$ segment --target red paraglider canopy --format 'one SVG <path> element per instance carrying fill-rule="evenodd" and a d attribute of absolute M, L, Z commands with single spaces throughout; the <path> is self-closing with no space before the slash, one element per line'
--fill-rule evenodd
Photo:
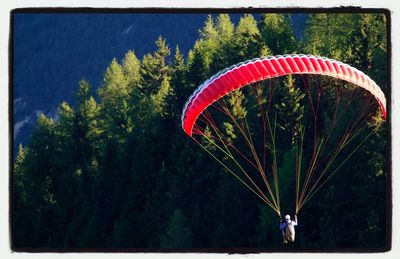
<path fill-rule="evenodd" d="M 295 55 L 271 56 L 253 59 L 232 66 L 216 74 L 199 86 L 190 97 L 183 110 L 182 117 L 182 126 L 186 134 L 192 137 L 194 124 L 201 113 L 210 105 L 222 97 L 242 87 L 258 81 L 291 74 L 318 74 L 332 77 L 347 81 L 365 89 L 371 93 L 377 100 L 383 113 L 383 117 L 386 118 L 386 100 L 384 94 L 377 84 L 368 76 L 361 71 L 344 63 L 329 58 L 310 55 L 301 55 L 293 54 Z"/>

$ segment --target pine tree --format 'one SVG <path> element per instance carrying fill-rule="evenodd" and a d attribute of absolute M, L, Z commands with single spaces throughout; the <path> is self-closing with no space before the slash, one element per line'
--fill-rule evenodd
<path fill-rule="evenodd" d="M 185 216 L 180 209 L 176 209 L 170 218 L 168 226 L 165 235 L 161 237 L 161 247 L 170 248 L 186 248 L 191 247 L 191 233 L 190 229 L 187 225 L 187 221 Z"/>
<path fill-rule="evenodd" d="M 114 59 L 106 70 L 104 78 L 104 85 L 97 91 L 102 100 L 100 110 L 102 127 L 109 133 L 111 133 L 110 137 L 114 138 L 115 141 L 119 142 L 123 142 L 125 135 L 132 131 L 133 123 L 130 117 L 130 109 L 129 105 L 130 96 L 129 94 L 130 90 L 123 72 L 122 68 L 115 59 Z"/>
<path fill-rule="evenodd" d="M 261 34 L 257 26 L 257 22 L 252 15 L 246 14 L 240 19 L 239 23 L 236 28 L 235 33 L 235 41 L 233 44 L 233 50 L 236 54 L 231 62 L 232 64 L 237 63 L 244 60 L 267 55 L 271 53 L 269 49 L 264 43 L 261 37 Z"/>
<path fill-rule="evenodd" d="M 386 79 L 387 63 L 386 58 L 387 54 L 386 29 L 386 17 L 380 14 L 360 14 L 353 18 L 356 28 L 353 33 L 351 39 L 353 47 L 353 53 L 351 61 L 354 65 L 356 67 L 362 68 L 364 72 L 372 77 L 381 87 L 386 88 Z"/>
<path fill-rule="evenodd" d="M 195 43 L 194 48 L 194 49 L 198 49 L 199 53 L 203 56 L 203 60 L 206 66 L 209 67 L 218 48 L 219 37 L 218 32 L 215 26 L 215 23 L 211 15 L 209 15 L 205 23 L 203 28 L 199 31 L 200 35 L 200 39 Z"/>
<path fill-rule="evenodd" d="M 73 221 L 66 225 L 65 234 L 63 242 L 66 247 L 73 247 L 81 245 L 81 226 L 88 223 L 93 207 L 94 198 L 93 193 L 98 176 L 98 173 L 101 149 L 101 137 L 102 131 L 99 124 L 100 116 L 100 109 L 93 97 L 91 95 L 90 84 L 86 81 L 82 80 L 79 84 L 79 89 L 76 95 L 77 108 L 73 113 L 67 105 L 63 105 L 60 111 L 63 119 L 59 122 L 68 121 L 68 126 L 72 122 L 72 126 L 71 139 L 64 148 L 69 149 L 64 151 L 64 154 L 70 154 L 70 157 L 63 157 L 67 161 L 71 161 L 66 169 L 68 180 L 73 188 L 69 197 L 67 197 L 64 209 L 65 213 L 64 217 L 67 222 L 72 217 Z M 63 128 L 65 133 L 67 128 Z"/>
<path fill-rule="evenodd" d="M 306 22 L 307 29 L 305 31 L 306 42 L 305 43 L 305 51 L 312 54 L 324 56 L 345 62 L 349 61 L 353 54 L 351 50 L 351 35 L 355 27 L 353 17 L 357 14 L 347 14 L 349 13 L 339 14 L 326 13 L 324 14 L 314 14 L 310 15 Z"/>
<path fill-rule="evenodd" d="M 235 39 L 235 27 L 233 23 L 232 23 L 228 14 L 220 14 L 217 18 L 216 25 L 215 25 L 218 35 L 218 48 L 213 58 L 213 61 L 210 67 L 213 73 L 215 73 L 233 64 L 232 63 L 231 56 L 235 56 L 234 49 L 232 49 L 232 45 Z"/>
<path fill-rule="evenodd" d="M 294 36 L 292 26 L 289 15 L 283 14 L 263 14 L 259 23 L 260 32 L 265 43 L 271 51 L 272 54 L 277 55 L 292 53 L 296 52 L 297 43 Z"/>
<path fill-rule="evenodd" d="M 25 243 L 28 246 L 33 246 L 44 247 L 48 245 L 49 237 L 53 231 L 52 227 L 56 219 L 52 217 L 56 204 L 53 181 L 56 173 L 53 166 L 55 146 L 54 121 L 48 118 L 43 114 L 40 114 L 32 134 L 29 146 L 29 151 L 26 155 L 26 174 L 27 198 L 26 203 L 28 206 L 25 212 L 28 219 L 29 217 L 28 225 L 24 226 L 30 231 Z"/>
<path fill-rule="evenodd" d="M 126 80 L 131 89 L 137 87 L 140 81 L 140 62 L 133 51 L 129 50 L 125 55 L 122 64 L 122 69 Z"/>
<path fill-rule="evenodd" d="M 149 54 L 145 55 L 142 62 L 141 71 L 143 91 L 142 96 L 144 97 L 139 99 L 140 104 L 139 106 L 142 112 L 139 112 L 141 118 L 148 119 L 148 116 L 164 116 L 167 112 L 164 100 L 170 95 L 174 93 L 170 85 L 171 76 L 170 75 L 171 71 L 170 67 L 167 63 L 167 59 L 171 53 L 168 45 L 165 40 L 160 36 L 156 42 L 157 49 L 153 55 Z M 143 110 L 147 111 L 143 115 Z"/>
<path fill-rule="evenodd" d="M 160 36 L 156 41 L 157 50 L 155 51 L 153 55 L 149 54 L 145 55 L 142 61 L 141 66 L 142 85 L 144 90 L 144 95 L 154 95 L 159 89 L 164 78 L 169 75 L 169 68 L 166 62 L 170 54 L 170 50 L 164 38 Z"/>
<path fill-rule="evenodd" d="M 26 157 L 27 151 L 20 142 L 18 149 L 18 152 L 14 162 L 13 181 L 13 189 L 12 187 L 13 195 L 13 215 L 12 222 L 13 230 L 12 234 L 13 242 L 14 247 L 19 247 L 28 245 L 25 238 L 31 235 L 31 231 L 32 227 L 29 223 L 29 219 L 26 214 L 27 214 L 29 205 L 28 203 L 29 195 L 26 167 Z"/>
<path fill-rule="evenodd" d="M 195 43 L 193 49 L 189 52 L 188 59 L 188 79 L 189 83 L 193 83 L 192 88 L 194 88 L 201 84 L 201 83 L 218 70 L 213 63 L 214 59 L 221 47 L 220 45 L 221 39 L 213 18 L 209 15 L 205 23 L 203 28 L 199 31 L 200 37 Z M 220 21 L 222 22 L 227 19 L 220 18 Z M 223 25 L 221 23 L 220 28 L 222 30 Z M 227 30 L 229 26 L 225 26 Z"/>
<path fill-rule="evenodd" d="M 166 99 L 166 105 L 167 105 L 165 110 L 168 115 L 175 120 L 180 118 L 181 112 L 187 97 L 190 95 L 190 90 L 187 85 L 186 80 L 186 73 L 187 67 L 186 67 L 184 58 L 178 46 L 176 46 L 174 58 L 172 66 L 171 77 L 170 85 L 171 83 L 170 93 Z"/>
<path fill-rule="evenodd" d="M 257 247 L 262 247 L 273 248 L 282 243 L 281 233 L 277 230 L 279 226 L 276 216 L 272 210 L 264 205 L 259 206 L 259 216 L 258 223 L 256 227 L 256 237 Z"/>

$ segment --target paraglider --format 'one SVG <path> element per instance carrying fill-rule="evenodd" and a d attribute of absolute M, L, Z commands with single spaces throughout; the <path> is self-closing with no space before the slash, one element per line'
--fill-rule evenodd
<path fill-rule="evenodd" d="M 297 215 L 295 215 L 294 220 L 291 220 L 291 219 L 290 215 L 287 215 L 286 214 L 284 222 L 281 218 L 280 223 L 280 229 L 282 233 L 283 241 L 285 243 L 294 242 L 295 240 L 295 227 L 299 225 L 298 224 Z"/>
<path fill-rule="evenodd" d="M 370 77 L 359 70 L 344 63 L 324 57 L 295 54 L 291 55 L 262 57 L 239 63 L 223 70 L 208 79 L 195 90 L 184 106 L 181 121 L 184 132 L 196 142 L 222 166 L 223 170 L 231 174 L 255 194 L 281 218 L 280 177 L 288 179 L 284 186 L 287 191 L 291 185 L 294 192 L 295 220 L 282 222 L 289 231 L 283 236 L 285 241 L 294 242 L 294 228 L 297 224 L 297 215 L 303 207 L 327 181 L 331 179 L 371 135 L 386 118 L 386 99 L 381 89 Z M 287 175 L 287 170 L 281 169 L 287 160 L 294 161 L 292 175 Z M 279 94 L 284 87 L 288 89 L 286 94 Z"/>

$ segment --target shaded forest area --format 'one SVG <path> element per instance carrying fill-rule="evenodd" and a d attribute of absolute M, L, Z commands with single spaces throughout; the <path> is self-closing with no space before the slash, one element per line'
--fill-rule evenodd
<path fill-rule="evenodd" d="M 134 50 L 127 52 L 122 60 L 112 60 L 104 75 L 104 81 L 97 89 L 84 80 L 80 81 L 74 106 L 64 102 L 59 105 L 57 121 L 42 115 L 38 119 L 27 147 L 20 145 L 14 165 L 12 196 L 12 246 L 14 250 L 30 248 L 177 248 L 283 248 L 277 216 L 252 193 L 221 169 L 220 165 L 184 134 L 179 120 L 184 103 L 197 86 L 221 69 L 241 61 L 264 55 L 291 53 L 307 53 L 329 57 L 351 64 L 366 73 L 386 92 L 387 70 L 386 16 L 379 14 L 352 14 L 313 14 L 308 17 L 303 40 L 299 41 L 294 37 L 289 16 L 284 14 L 265 14 L 256 19 L 248 14 L 242 16 L 236 27 L 227 14 L 208 18 L 199 32 L 199 37 L 185 60 L 177 45 L 173 57 L 166 39 L 161 37 L 156 40 L 157 51 L 145 55 L 141 61 L 136 56 Z M 296 244 L 290 248 L 316 249 L 339 248 L 387 248 L 386 195 L 386 131 L 384 126 L 373 135 L 330 182 L 300 213 Z M 282 201 L 289 199 L 290 193 L 283 191 Z"/>

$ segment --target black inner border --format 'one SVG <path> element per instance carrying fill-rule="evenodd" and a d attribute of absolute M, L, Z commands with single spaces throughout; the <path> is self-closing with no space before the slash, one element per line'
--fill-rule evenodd
<path fill-rule="evenodd" d="M 392 99 L 391 92 L 392 83 L 391 74 L 392 64 L 391 60 L 392 54 L 391 29 L 391 13 L 389 9 L 377 8 L 364 8 L 357 6 L 343 6 L 331 8 L 307 8 L 299 7 L 277 8 L 260 8 L 254 7 L 232 8 L 116 8 L 109 8 L 73 7 L 19 8 L 11 10 L 10 14 L 8 55 L 9 83 L 8 127 L 9 131 L 9 237 L 10 247 L 13 252 L 28 252 L 32 253 L 45 252 L 56 252 L 60 253 L 73 252 L 131 253 L 134 252 L 157 253 L 215 253 L 244 254 L 268 252 L 279 252 L 296 253 L 300 252 L 315 253 L 330 253 L 334 252 L 338 253 L 372 253 L 387 252 L 392 249 L 392 208 L 393 204 L 392 191 L 392 158 L 391 99 Z M 24 14 L 26 13 L 33 13 L 37 14 L 44 13 L 100 13 L 105 14 L 110 13 L 150 13 L 155 14 L 159 13 L 178 14 L 196 14 L 203 13 L 207 14 L 230 13 L 381 13 L 385 15 L 386 19 L 387 41 L 387 80 L 388 84 L 386 89 L 387 109 L 386 125 L 387 129 L 386 166 L 387 175 L 386 182 L 386 245 L 381 248 L 336 248 L 316 249 L 246 248 L 248 247 L 228 248 L 201 248 L 179 249 L 151 248 L 17 248 L 13 242 L 13 229 L 14 225 L 13 218 L 13 168 L 14 140 L 13 136 L 14 128 L 14 91 L 14 37 L 14 19 L 16 14 Z"/>

